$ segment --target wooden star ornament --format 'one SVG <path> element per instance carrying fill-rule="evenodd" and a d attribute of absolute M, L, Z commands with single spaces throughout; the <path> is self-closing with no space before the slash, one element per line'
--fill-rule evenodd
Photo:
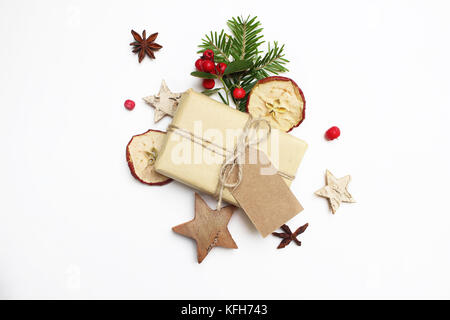
<path fill-rule="evenodd" d="M 154 119 L 155 123 L 162 119 L 164 116 L 168 115 L 173 117 L 175 113 L 177 107 L 182 94 L 182 93 L 172 93 L 163 79 L 162 81 L 159 93 L 156 95 L 148 96 L 143 98 L 145 102 L 155 108 Z"/>
<path fill-rule="evenodd" d="M 174 227 L 171 229 L 175 232 L 195 240 L 197 244 L 197 251 L 198 263 L 201 263 L 208 254 L 212 248 L 219 246 L 220 247 L 237 249 L 237 246 L 227 228 L 228 223 L 236 207 L 232 206 L 228 206 L 224 207 L 219 210 L 212 210 L 200 196 L 199 194 L 195 193 L 195 216 L 193 220 Z"/>
<path fill-rule="evenodd" d="M 356 202 L 347 189 L 348 185 L 351 180 L 350 174 L 342 178 L 337 179 L 328 169 L 326 172 L 326 186 L 315 192 L 316 195 L 330 199 L 329 200 L 330 206 L 333 214 L 337 211 L 340 206 L 341 202 L 353 203 Z"/>

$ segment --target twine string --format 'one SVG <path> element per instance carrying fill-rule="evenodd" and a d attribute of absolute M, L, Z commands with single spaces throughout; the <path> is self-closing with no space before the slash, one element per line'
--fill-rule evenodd
<path fill-rule="evenodd" d="M 250 115 L 236 144 L 231 155 L 226 157 L 221 167 L 219 175 L 219 180 L 216 192 L 217 202 L 217 210 L 221 209 L 223 194 L 223 190 L 226 188 L 235 188 L 240 185 L 242 178 L 242 165 L 245 161 L 245 152 L 247 148 L 253 145 L 256 145 L 267 140 L 271 133 L 271 128 L 270 124 L 267 120 L 259 118 L 260 119 L 255 119 Z M 267 128 L 264 132 L 263 136 L 259 138 L 258 134 L 261 124 L 265 124 Z M 236 180 L 230 182 L 229 179 L 236 168 L 238 169 Z"/>
<path fill-rule="evenodd" d="M 241 158 L 245 156 L 245 151 L 250 146 L 259 144 L 267 140 L 271 133 L 271 127 L 269 121 L 262 119 L 253 119 L 250 114 L 249 117 L 240 136 L 238 137 L 237 142 L 232 151 L 223 148 L 223 147 L 205 139 L 197 136 L 192 133 L 173 124 L 169 124 L 168 132 L 172 132 L 193 142 L 200 145 L 204 148 L 223 157 L 225 159 L 221 166 L 219 173 L 219 179 L 215 194 L 213 195 L 218 199 L 217 206 L 219 210 L 222 204 L 223 190 L 226 188 L 235 188 L 242 182 L 242 168 L 241 164 L 246 160 Z M 285 179 L 294 180 L 295 176 L 279 171 L 276 173 Z M 262 124 L 264 124 L 267 128 L 264 135 L 262 137 L 258 137 L 258 132 Z M 228 181 L 236 167 L 238 168 L 236 181 Z"/>

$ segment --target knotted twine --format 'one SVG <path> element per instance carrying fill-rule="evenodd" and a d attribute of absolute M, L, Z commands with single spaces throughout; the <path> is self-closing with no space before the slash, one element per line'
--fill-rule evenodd
<path fill-rule="evenodd" d="M 237 142 L 231 154 L 226 157 L 220 169 L 219 176 L 219 180 L 215 196 L 218 199 L 217 204 L 217 210 L 221 209 L 223 193 L 224 188 L 234 188 L 238 187 L 242 180 L 242 168 L 243 160 L 245 163 L 245 152 L 247 148 L 253 145 L 256 145 L 267 140 L 271 133 L 271 126 L 268 120 L 259 118 L 255 119 L 250 115 L 243 129 L 243 131 L 238 138 Z M 262 137 L 258 137 L 258 130 L 263 122 L 267 127 L 267 129 Z M 238 171 L 237 177 L 235 181 L 228 181 L 236 167 Z"/>

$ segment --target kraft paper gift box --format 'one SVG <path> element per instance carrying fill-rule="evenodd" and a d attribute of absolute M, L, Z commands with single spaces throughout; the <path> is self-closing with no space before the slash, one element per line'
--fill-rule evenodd
<path fill-rule="evenodd" d="M 162 174 L 198 190 L 212 195 L 216 194 L 221 166 L 225 158 L 221 153 L 225 154 L 233 151 L 235 144 L 240 133 L 248 121 L 249 115 L 212 99 L 189 88 L 182 96 L 172 122 L 168 130 L 165 143 L 157 158 L 155 165 L 156 171 Z M 285 182 L 289 187 L 295 175 L 297 170 L 307 148 L 307 143 L 293 136 L 275 129 L 272 129 L 268 139 L 253 147 L 264 152 Z M 227 188 L 223 192 L 223 200 L 236 206 L 240 206 Z"/>

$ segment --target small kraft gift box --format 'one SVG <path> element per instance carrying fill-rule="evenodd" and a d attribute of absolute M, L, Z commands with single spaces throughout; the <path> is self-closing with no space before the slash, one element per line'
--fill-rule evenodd
<path fill-rule="evenodd" d="M 172 122 L 167 131 L 166 140 L 155 164 L 156 171 L 200 191 L 216 196 L 231 204 L 242 208 L 264 238 L 304 209 L 289 188 L 307 148 L 307 144 L 298 138 L 270 127 L 267 121 L 252 119 L 250 115 L 239 111 L 193 90 L 189 89 L 182 96 Z"/>

